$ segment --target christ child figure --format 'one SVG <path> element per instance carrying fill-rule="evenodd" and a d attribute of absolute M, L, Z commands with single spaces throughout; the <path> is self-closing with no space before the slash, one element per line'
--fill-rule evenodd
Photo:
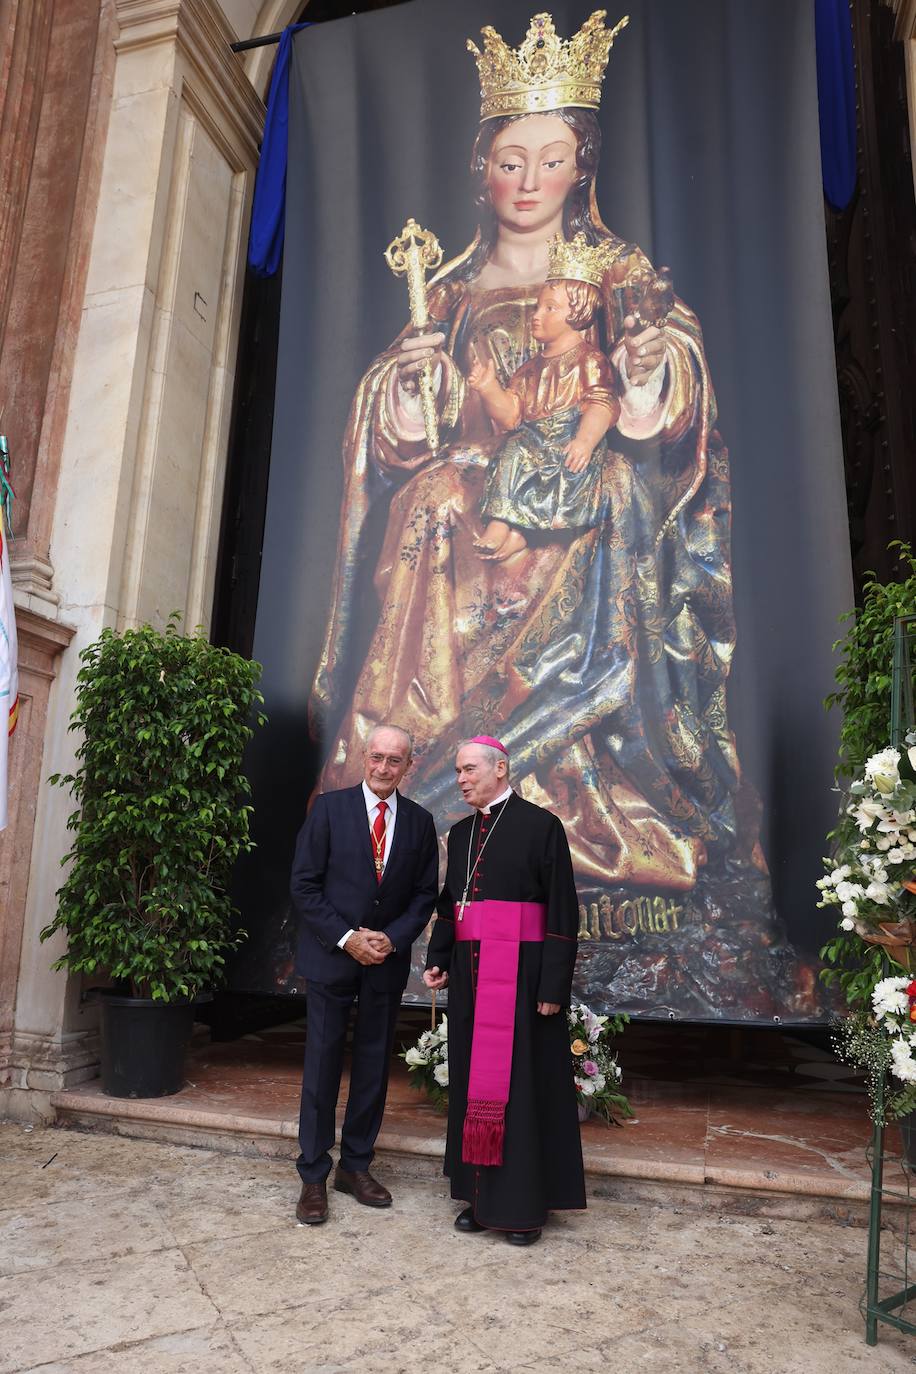
<path fill-rule="evenodd" d="M 505 388 L 499 383 L 494 362 L 477 360 L 468 373 L 468 385 L 477 392 L 490 420 L 507 434 L 493 457 L 481 505 L 481 517 L 487 524 L 476 545 L 482 559 L 505 561 L 527 548 L 527 531 L 580 530 L 598 525 L 603 518 L 602 468 L 607 449 L 605 437 L 620 415 L 613 369 L 604 353 L 584 338 L 601 301 L 600 285 L 604 269 L 602 245 L 589 246 L 579 234 L 571 243 L 559 237 L 551 241 L 547 281 L 541 288 L 530 328 L 542 349 L 514 372 Z"/>

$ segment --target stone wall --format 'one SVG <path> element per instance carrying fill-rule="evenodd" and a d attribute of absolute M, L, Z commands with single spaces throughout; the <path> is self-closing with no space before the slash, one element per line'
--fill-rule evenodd
<path fill-rule="evenodd" d="M 67 730 L 80 651 L 106 626 L 162 621 L 175 609 L 192 625 L 209 622 L 250 205 L 264 113 L 262 102 L 230 42 L 290 22 L 297 4 L 243 0 L 14 0 L 0 12 L 6 27 L 0 59 L 4 101 L 0 116 L 0 398 L 14 463 L 17 500 L 12 564 L 20 641 L 22 712 L 11 755 L 11 822 L 0 838 L 0 1116 L 45 1113 L 50 1090 L 95 1072 L 94 1012 L 83 1005 L 79 982 L 49 968 L 62 946 L 40 945 L 37 934 L 52 916 L 67 837 L 68 797 L 45 783 L 48 773 L 70 769 L 75 743 Z M 262 90 L 270 70 L 261 60 Z"/>

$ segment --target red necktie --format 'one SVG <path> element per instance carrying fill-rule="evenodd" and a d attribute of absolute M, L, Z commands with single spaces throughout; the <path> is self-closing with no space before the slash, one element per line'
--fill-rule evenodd
<path fill-rule="evenodd" d="M 388 807 L 386 801 L 379 801 L 377 805 L 378 812 L 372 827 L 373 851 L 377 881 L 381 882 L 383 875 L 386 830 L 385 817 Z"/>

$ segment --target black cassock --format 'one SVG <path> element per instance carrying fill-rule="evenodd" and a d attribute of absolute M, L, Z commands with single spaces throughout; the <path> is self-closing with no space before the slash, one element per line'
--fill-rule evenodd
<path fill-rule="evenodd" d="M 476 811 L 449 832 L 447 872 L 429 945 L 427 964 L 448 971 L 449 1108 L 445 1166 L 453 1198 L 472 1205 L 477 1222 L 494 1229 L 525 1230 L 541 1227 L 549 1210 L 582 1209 L 586 1206 L 583 1167 L 568 1029 L 565 1012 L 545 1017 L 537 1012 L 538 1001 L 568 1006 L 577 949 L 578 906 L 568 845 L 560 818 L 514 794 L 487 815 Z M 547 908 L 547 935 L 543 943 L 523 941 L 520 946 L 509 1101 L 506 1110 L 502 1166 L 478 1166 L 462 1161 L 462 1134 L 467 1101 L 479 941 L 456 941 L 454 905 L 460 902 L 467 878 L 469 846 L 471 871 L 478 857 L 468 899 L 544 903 Z"/>

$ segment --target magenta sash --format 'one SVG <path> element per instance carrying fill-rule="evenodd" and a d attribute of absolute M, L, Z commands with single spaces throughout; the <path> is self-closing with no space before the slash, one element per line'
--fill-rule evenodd
<path fill-rule="evenodd" d="M 467 1109 L 463 1128 L 462 1157 L 465 1164 L 502 1165 L 506 1106 L 509 1098 L 514 1032 L 520 942 L 543 942 L 546 932 L 546 906 L 542 904 L 489 900 L 467 903 L 461 920 L 455 907 L 456 940 L 480 940 L 480 955 L 477 976 Z"/>

